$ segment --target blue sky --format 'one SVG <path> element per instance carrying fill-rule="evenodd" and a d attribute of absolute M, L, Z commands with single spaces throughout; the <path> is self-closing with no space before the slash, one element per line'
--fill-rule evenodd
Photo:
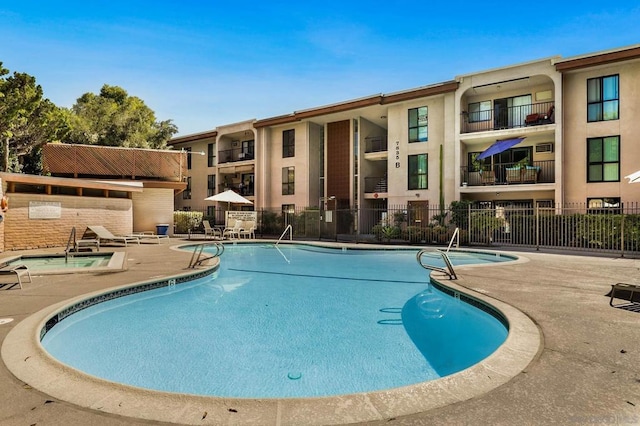
<path fill-rule="evenodd" d="M 181 135 L 209 130 L 221 125 L 256 118 L 265 118 L 380 93 L 389 93 L 450 80 L 457 75 L 558 55 L 566 57 L 640 43 L 640 4 L 636 1 L 597 2 L 593 1 L 569 2 L 454 2 L 410 1 L 381 2 L 373 1 L 273 2 L 190 1 L 70 1 L 61 2 L 25 0 L 0 4 L 0 59 L 8 69 L 34 75 L 47 97 L 59 106 L 70 107 L 84 92 L 98 93 L 103 84 L 116 85 L 143 99 L 160 120 L 173 119 Z"/>

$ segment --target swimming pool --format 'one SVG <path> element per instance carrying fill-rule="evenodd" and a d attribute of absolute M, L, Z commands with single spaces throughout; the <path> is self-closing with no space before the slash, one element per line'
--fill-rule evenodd
<path fill-rule="evenodd" d="M 64 363 L 98 377 L 139 387 L 174 392 L 237 398 L 292 398 L 350 394 L 399 387 L 435 379 L 467 368 L 489 355 L 505 340 L 507 333 L 504 319 L 497 311 L 487 307 L 483 310 L 449 295 L 440 287 L 428 284 L 428 275 L 415 261 L 416 250 L 348 250 L 299 245 L 227 245 L 218 273 L 186 284 L 159 288 L 93 305 L 64 319 L 45 334 L 42 343 L 49 353 Z M 454 265 L 505 261 L 513 258 L 480 253 L 453 252 L 449 255 Z"/>
<path fill-rule="evenodd" d="M 123 252 L 104 252 L 102 253 L 73 253 L 66 257 L 64 253 L 42 254 L 24 254 L 20 256 L 10 258 L 3 261 L 3 265 L 25 264 L 33 274 L 45 275 L 50 274 L 63 274 L 89 272 L 114 272 L 126 269 L 126 254 Z"/>
<path fill-rule="evenodd" d="M 236 424 L 240 425 L 269 424 L 277 425 L 296 424 L 320 425 L 382 422 L 403 416 L 432 410 L 481 396 L 500 387 L 522 373 L 538 354 L 542 343 L 540 331 L 530 318 L 512 306 L 470 289 L 475 287 L 476 265 L 468 269 L 458 268 L 458 281 L 443 280 L 441 289 L 452 293 L 453 297 L 498 309 L 508 321 L 509 333 L 504 343 L 488 357 L 464 370 L 441 378 L 401 387 L 370 392 L 316 398 L 224 398 L 157 391 L 106 381 L 81 372 L 53 359 L 41 344 L 42 336 L 64 318 L 93 304 L 157 288 L 175 289 L 213 272 L 217 267 L 217 262 L 205 270 L 180 270 L 184 258 L 171 253 L 179 247 L 167 247 L 167 255 L 178 268 L 174 275 L 154 277 L 108 289 L 97 290 L 44 308 L 15 324 L 4 339 L 2 346 L 2 358 L 9 371 L 20 381 L 49 396 L 86 409 L 149 421 L 199 425 Z M 487 274 L 496 278 L 510 270 L 509 263 L 504 263 L 506 270 L 501 267 Z M 526 257 L 518 256 L 514 263 L 527 262 Z"/>

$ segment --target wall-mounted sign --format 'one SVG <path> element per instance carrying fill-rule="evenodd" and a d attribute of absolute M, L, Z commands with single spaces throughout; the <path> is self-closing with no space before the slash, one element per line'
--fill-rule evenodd
<path fill-rule="evenodd" d="M 61 202 L 29 201 L 29 219 L 60 219 L 62 210 L 61 206 Z"/>
<path fill-rule="evenodd" d="M 257 212 L 253 211 L 226 211 L 226 218 L 225 225 L 228 224 L 228 220 L 231 219 L 243 221 L 257 221 Z"/>
<path fill-rule="evenodd" d="M 396 161 L 395 166 L 396 168 L 400 168 L 400 141 L 396 141 L 395 144 L 396 145 L 395 150 L 395 159 Z"/>

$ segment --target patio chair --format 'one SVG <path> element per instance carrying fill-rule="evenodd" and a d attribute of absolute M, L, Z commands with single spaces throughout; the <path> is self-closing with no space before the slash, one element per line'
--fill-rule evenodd
<path fill-rule="evenodd" d="M 536 113 L 528 114 L 525 119 L 525 126 L 537 125 L 542 124 L 550 124 L 554 122 L 554 114 L 555 108 L 553 104 L 549 109 L 546 114 L 544 113 Z"/>
<path fill-rule="evenodd" d="M 205 234 L 205 238 L 207 238 L 207 236 L 212 236 L 213 239 L 222 239 L 222 232 L 218 229 L 211 226 L 209 221 L 207 220 L 203 220 L 202 222 L 204 229 Z"/>
<path fill-rule="evenodd" d="M 238 238 L 239 238 L 240 229 L 242 228 L 243 222 L 239 220 L 235 220 L 234 224 L 230 227 L 225 228 L 222 233 L 222 237 L 223 239 L 227 237 L 231 239 Z"/>
<path fill-rule="evenodd" d="M 105 242 L 110 243 L 110 242 L 123 243 L 126 247 L 129 242 L 135 242 L 140 245 L 140 240 L 138 236 L 125 236 L 115 235 L 108 230 L 104 227 L 99 225 L 92 225 L 88 226 L 82 239 L 89 239 L 84 237 L 88 234 L 95 234 L 98 240 L 100 245 L 103 245 Z"/>
<path fill-rule="evenodd" d="M 244 236 L 251 239 L 255 239 L 255 233 L 256 225 L 255 221 L 243 221 L 242 224 L 242 228 L 240 228 L 239 233 L 239 237 L 241 238 Z"/>

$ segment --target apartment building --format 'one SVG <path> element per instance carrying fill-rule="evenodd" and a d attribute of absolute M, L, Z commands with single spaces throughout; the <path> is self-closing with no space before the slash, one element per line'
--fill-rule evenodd
<path fill-rule="evenodd" d="M 381 211 L 398 205 L 414 212 L 413 221 L 420 222 L 430 206 L 448 206 L 452 201 L 469 200 L 480 206 L 550 206 L 568 203 L 586 203 L 593 208 L 620 207 L 621 203 L 640 200 L 640 185 L 629 185 L 623 176 L 640 169 L 640 148 L 635 146 L 640 123 L 636 116 L 640 108 L 640 45 L 570 58 L 554 57 L 458 76 L 452 80 L 392 94 L 382 94 L 294 112 L 290 114 L 221 126 L 211 131 L 174 138 L 169 145 L 189 151 L 187 190 L 176 198 L 176 208 L 202 210 L 212 216 L 216 207 L 203 201 L 207 196 L 232 188 L 254 202 L 251 208 L 287 211 L 308 207 L 324 210 L 349 209 L 360 212 L 352 227 L 364 229 L 382 220 L 380 213 L 370 216 L 369 210 Z"/>

